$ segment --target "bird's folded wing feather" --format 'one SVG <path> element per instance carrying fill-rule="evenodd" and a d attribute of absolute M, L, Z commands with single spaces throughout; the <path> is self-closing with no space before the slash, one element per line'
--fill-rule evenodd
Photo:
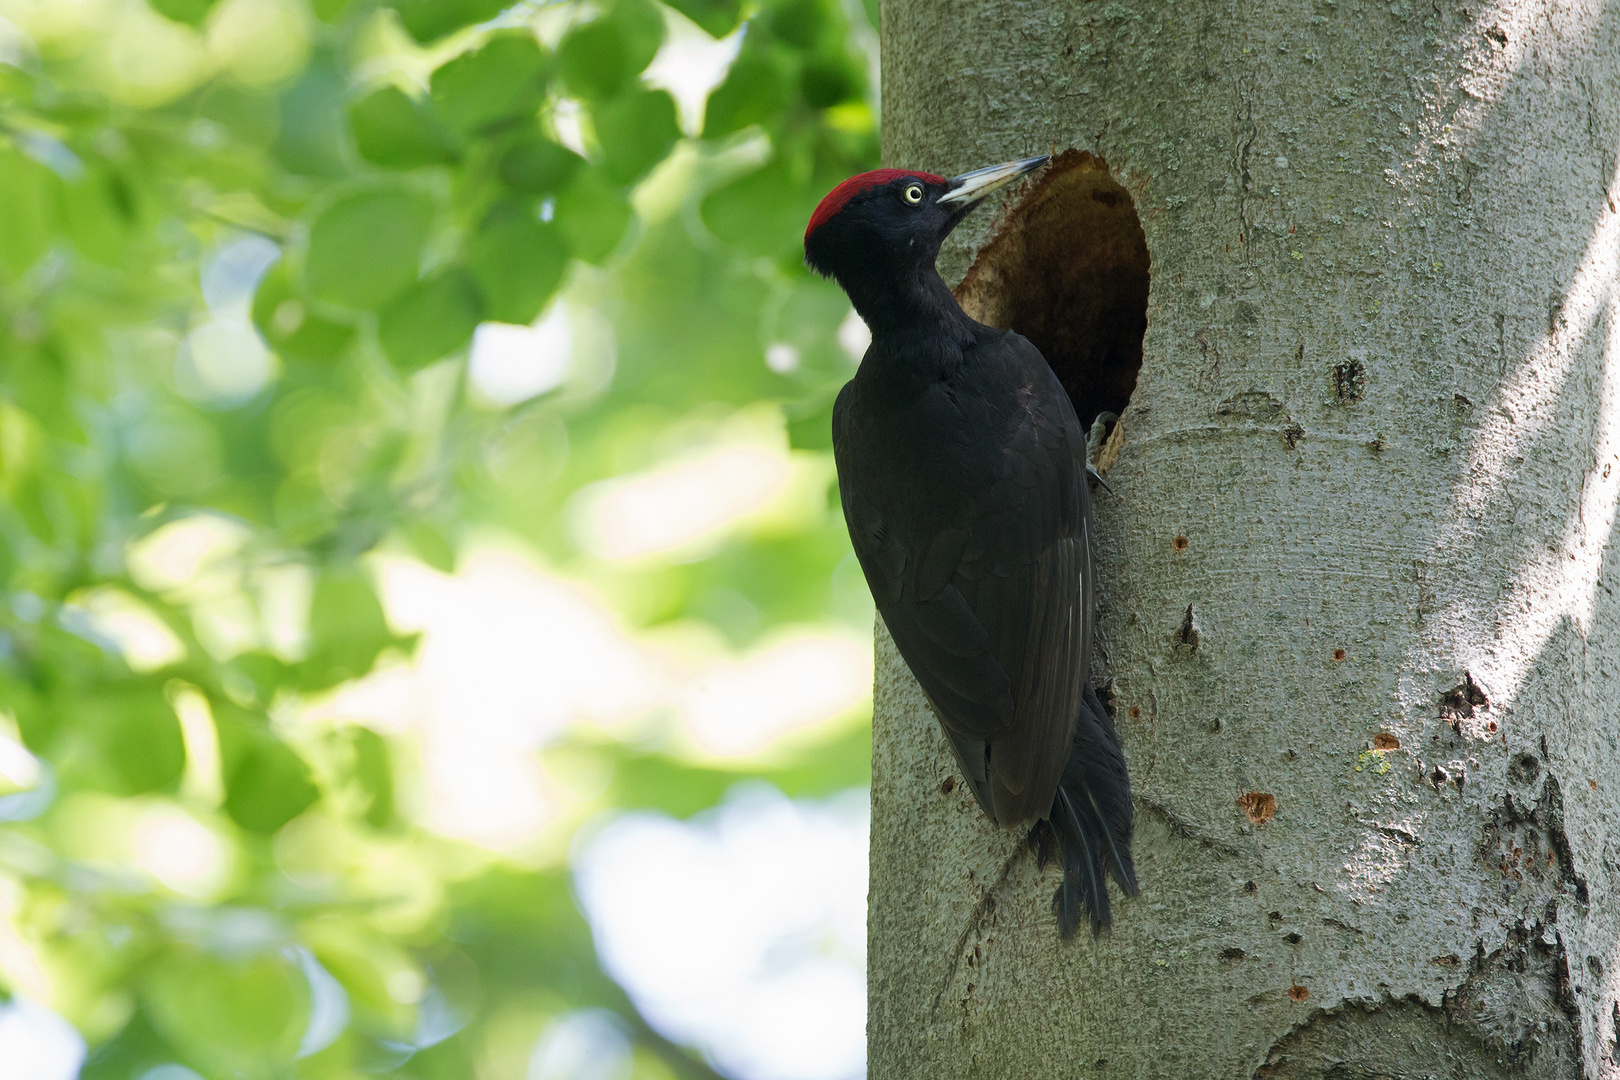
<path fill-rule="evenodd" d="M 1085 511 L 1083 442 L 1068 402 L 1038 352 L 1018 337 L 1038 368 L 1030 375 L 1040 408 L 975 409 L 965 415 L 965 441 L 972 446 L 1002 448 L 954 478 L 951 491 L 913 511 L 913 520 L 896 520 L 893 505 L 918 507 L 916 500 L 877 499 L 856 476 L 843 479 L 842 495 L 853 544 L 890 633 L 932 704 L 979 800 L 993 817 L 1007 824 L 1047 814 L 1068 755 L 1090 660 L 1084 617 L 1090 594 Z M 876 507 L 885 502 L 887 519 Z"/>

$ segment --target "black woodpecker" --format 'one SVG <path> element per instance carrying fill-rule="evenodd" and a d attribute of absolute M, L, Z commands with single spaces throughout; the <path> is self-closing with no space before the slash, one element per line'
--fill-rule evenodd
<path fill-rule="evenodd" d="M 1063 881 L 1053 900 L 1061 934 L 1073 935 L 1083 908 L 1095 934 L 1112 924 L 1106 874 L 1130 896 L 1138 893 L 1130 850 L 1133 816 L 1128 775 L 1113 722 L 1089 681 L 1094 599 L 1085 436 L 1069 398 L 1039 350 L 1019 334 L 982 325 L 965 314 L 936 270 L 941 242 L 982 198 L 1047 161 L 1037 156 L 951 177 L 888 168 L 855 176 L 836 187 L 815 209 L 804 238 L 809 267 L 838 281 L 873 335 L 858 371 L 836 398 L 833 441 L 846 525 L 877 606 L 902 656 L 920 683 L 979 804 L 996 824 L 1010 829 L 1049 821 L 1061 858 Z"/>

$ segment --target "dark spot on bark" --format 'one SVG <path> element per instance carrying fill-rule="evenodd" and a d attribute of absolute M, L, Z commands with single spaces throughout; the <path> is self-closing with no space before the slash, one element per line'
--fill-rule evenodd
<path fill-rule="evenodd" d="M 1257 422 L 1274 422 L 1284 417 L 1283 402 L 1272 393 L 1261 391 L 1247 391 L 1225 399 L 1217 406 L 1216 414 L 1224 418 Z"/>
<path fill-rule="evenodd" d="M 1461 962 L 1460 957 L 1454 953 L 1434 957 L 1429 961 L 1432 965 L 1448 967 L 1452 967 L 1459 966 Z"/>
<path fill-rule="evenodd" d="M 1465 718 L 1471 718 L 1480 710 L 1489 706 L 1488 697 L 1475 681 L 1470 672 L 1465 672 L 1463 679 L 1457 686 L 1443 693 L 1440 698 L 1440 713 L 1442 718 L 1454 721 Z"/>
<path fill-rule="evenodd" d="M 1130 718 L 1135 719 L 1140 719 L 1141 711 L 1139 706 L 1132 706 L 1129 711 Z"/>
<path fill-rule="evenodd" d="M 1275 910 L 1268 913 L 1268 920 L 1271 922 L 1280 922 L 1282 918 L 1281 912 Z"/>
<path fill-rule="evenodd" d="M 950 794 L 954 789 L 956 781 L 954 777 L 948 777 L 942 783 L 940 789 L 943 794 Z"/>
<path fill-rule="evenodd" d="M 1437 764 L 1429 775 L 1430 782 L 1437 788 L 1445 786 L 1451 779 L 1449 772 L 1443 767 Z"/>
<path fill-rule="evenodd" d="M 1487 721 L 1486 728 L 1487 732 L 1493 734 L 1497 732 L 1498 726 L 1495 721 Z"/>
<path fill-rule="evenodd" d="M 1301 424 L 1291 421 L 1284 427 L 1283 432 L 1284 441 L 1290 449 L 1295 449 L 1307 433 Z"/>
<path fill-rule="evenodd" d="M 1297 932 L 1291 932 L 1283 938 L 1288 944 L 1296 945 L 1302 942 L 1302 935 Z"/>
<path fill-rule="evenodd" d="M 1391 751 L 1400 749 L 1401 743 L 1397 736 L 1387 733 L 1378 733 L 1372 738 L 1372 748 L 1376 751 Z"/>
<path fill-rule="evenodd" d="M 1237 803 L 1249 821 L 1258 824 L 1264 824 L 1272 819 L 1276 810 L 1276 801 L 1273 794 L 1255 791 L 1251 791 L 1239 797 Z"/>
<path fill-rule="evenodd" d="M 1182 622 L 1173 637 L 1178 648 L 1185 648 L 1190 651 L 1196 651 L 1199 646 L 1201 636 L 1193 605 L 1189 604 L 1185 610 Z"/>
<path fill-rule="evenodd" d="M 1288 991 L 1288 996 L 1291 1001 L 1298 1003 L 1305 1001 L 1309 996 L 1309 992 L 1308 988 L 1302 985 L 1296 983 L 1291 985 Z"/>
<path fill-rule="evenodd" d="M 1038 347 L 1071 398 L 1084 431 L 1100 412 L 1124 413 L 1141 367 L 1150 279 L 1150 260 L 1144 233 L 1129 192 L 1111 177 L 1106 161 L 1090 153 L 1070 148 L 1058 155 L 1010 211 L 996 236 L 982 249 L 955 292 L 969 314 L 990 326 L 1017 331 Z"/>
<path fill-rule="evenodd" d="M 1177 535 L 1172 541 L 1172 546 L 1175 551 L 1185 551 L 1189 545 L 1189 539 L 1183 535 Z"/>
<path fill-rule="evenodd" d="M 1223 721 L 1218 718 L 1216 718 L 1209 721 L 1208 726 L 1208 730 L 1212 733 L 1218 733 L 1222 731 L 1224 726 Z"/>
<path fill-rule="evenodd" d="M 1335 662 L 1343 662 L 1347 657 L 1347 653 L 1345 649 L 1341 647 L 1333 649 L 1332 657 Z"/>
<path fill-rule="evenodd" d="M 1453 404 L 1459 413 L 1465 413 L 1474 407 L 1472 400 L 1466 396 L 1460 393 L 1455 393 L 1453 397 Z"/>
<path fill-rule="evenodd" d="M 1359 359 L 1351 358 L 1333 366 L 1331 370 L 1332 388 L 1335 399 L 1342 404 L 1359 400 L 1365 395 L 1366 371 L 1365 366 Z"/>
<path fill-rule="evenodd" d="M 1221 951 L 1219 957 L 1222 962 L 1232 963 L 1240 961 L 1244 959 L 1246 955 L 1245 951 L 1241 948 L 1235 947 L 1229 947 Z"/>
<path fill-rule="evenodd" d="M 1392 839 L 1405 846 L 1417 847 L 1420 842 L 1417 836 L 1410 831 L 1394 826 L 1380 826 L 1377 830 L 1380 834 Z"/>
<path fill-rule="evenodd" d="M 1508 41 L 1508 34 L 1499 26 L 1494 26 L 1484 32 L 1484 36 L 1501 46 L 1505 46 Z"/>
<path fill-rule="evenodd" d="M 1531 785 L 1537 780 L 1540 770 L 1540 762 L 1534 755 L 1526 752 L 1514 756 L 1511 760 L 1508 767 L 1508 778 L 1512 783 L 1523 786 Z"/>
<path fill-rule="evenodd" d="M 1555 777 L 1547 775 L 1534 805 L 1511 793 L 1504 795 L 1483 833 L 1478 851 L 1479 861 L 1500 875 L 1509 897 L 1525 886 L 1533 889 L 1532 895 L 1545 896 L 1549 905 L 1555 896 L 1572 894 L 1578 903 L 1587 904 L 1587 882 L 1575 872 L 1573 856 L 1564 827 L 1564 811 L 1561 790 Z M 1511 769 L 1529 755 L 1520 755 L 1509 765 Z M 1549 923 L 1557 912 L 1555 906 L 1546 914 Z"/>

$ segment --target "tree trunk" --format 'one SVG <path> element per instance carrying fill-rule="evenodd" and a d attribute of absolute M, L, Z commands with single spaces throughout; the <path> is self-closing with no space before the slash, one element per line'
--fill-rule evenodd
<path fill-rule="evenodd" d="M 1620 1006 L 1620 568 L 1608 553 L 1620 484 L 1620 3 L 1288 0 L 1274 4 L 1117 0 L 883 0 L 884 130 L 886 163 L 944 173 L 1066 147 L 1060 175 L 1008 198 L 1015 211 L 969 219 L 941 261 L 948 281 L 979 261 L 959 292 L 980 317 L 1022 330 L 1044 349 L 1083 413 L 1121 411 L 1122 453 L 1096 498 L 1100 628 L 1094 678 L 1109 689 L 1136 791 L 1139 899 L 1116 897 L 1113 933 L 1060 942 L 1051 908 L 1057 868 L 1039 869 L 1023 835 L 993 829 L 973 801 L 913 680 L 879 626 L 869 930 L 870 1073 L 877 1080 L 905 1077 L 1615 1077 Z"/>

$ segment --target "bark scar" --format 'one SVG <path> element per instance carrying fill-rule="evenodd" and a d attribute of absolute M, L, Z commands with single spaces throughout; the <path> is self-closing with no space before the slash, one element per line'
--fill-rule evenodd
<path fill-rule="evenodd" d="M 1237 857 L 1243 853 L 1236 847 L 1220 840 L 1210 833 L 1187 822 L 1166 807 L 1139 794 L 1136 799 L 1141 806 L 1154 812 L 1166 825 L 1171 834 L 1183 839 L 1197 843 L 1226 856 Z"/>
<path fill-rule="evenodd" d="M 950 986 L 959 970 L 969 939 L 984 928 L 994 915 L 997 892 L 1006 884 L 1016 863 L 1028 850 L 1027 845 L 1021 845 L 1007 857 L 995 882 L 985 888 L 959 937 L 953 950 L 951 966 L 934 996 L 930 1016 L 936 1015 L 944 993 Z"/>

